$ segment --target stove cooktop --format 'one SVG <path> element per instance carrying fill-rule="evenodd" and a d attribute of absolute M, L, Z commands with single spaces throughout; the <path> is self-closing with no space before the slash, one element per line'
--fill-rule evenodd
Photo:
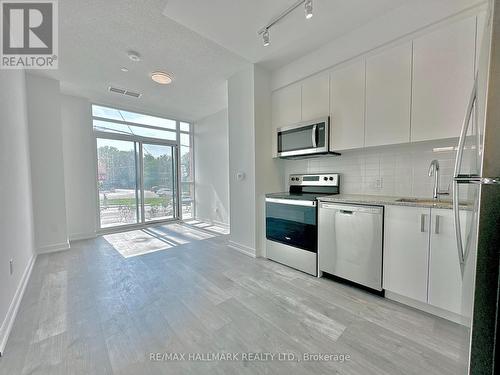
<path fill-rule="evenodd" d="M 339 174 L 326 173 L 322 174 L 291 174 L 289 177 L 289 192 L 282 192 L 266 194 L 266 198 L 314 201 L 318 199 L 317 198 L 329 195 L 339 194 L 339 182 L 340 178 Z"/>

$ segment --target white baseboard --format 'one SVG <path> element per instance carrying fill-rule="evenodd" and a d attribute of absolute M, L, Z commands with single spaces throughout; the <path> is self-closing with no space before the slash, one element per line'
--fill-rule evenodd
<path fill-rule="evenodd" d="M 249 256 L 253 258 L 256 258 L 256 253 L 255 249 L 252 248 L 229 240 L 228 242 L 228 246 L 233 249 L 245 255 Z"/>
<path fill-rule="evenodd" d="M 51 245 L 40 247 L 38 249 L 37 253 L 40 254 L 44 254 L 56 252 L 70 249 L 70 245 L 69 240 L 65 242 Z"/>
<path fill-rule="evenodd" d="M 95 232 L 91 232 L 93 233 L 77 233 L 69 235 L 69 241 L 78 241 L 91 239 L 95 239 L 97 236 Z"/>
<path fill-rule="evenodd" d="M 227 229 L 231 226 L 227 223 L 215 220 L 210 219 L 210 218 L 197 217 L 193 220 L 196 220 L 209 223 L 213 225 L 222 226 L 220 227 L 227 228 Z"/>
<path fill-rule="evenodd" d="M 464 320 L 462 316 L 453 312 L 449 311 L 418 301 L 412 299 L 386 290 L 385 293 L 385 297 L 389 299 L 403 304 L 428 313 L 451 321 L 462 325 L 464 324 Z"/>
<path fill-rule="evenodd" d="M 221 227 L 222 227 L 226 229 L 229 229 L 230 227 L 228 223 L 226 223 L 222 222 L 214 220 L 210 222 L 213 224 Z"/>
<path fill-rule="evenodd" d="M 7 314 L 0 328 L 0 356 L 3 355 L 7 340 L 12 328 L 23 296 L 33 268 L 36 259 L 36 255 L 33 255 L 30 260 L 23 274 L 15 294 L 8 309 Z"/>

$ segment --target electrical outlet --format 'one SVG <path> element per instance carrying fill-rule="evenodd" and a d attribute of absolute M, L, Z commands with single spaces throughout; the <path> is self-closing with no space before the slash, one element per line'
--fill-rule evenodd
<path fill-rule="evenodd" d="M 378 178 L 380 179 L 376 179 L 375 183 L 375 187 L 379 189 L 383 188 L 383 178 Z"/>
<path fill-rule="evenodd" d="M 13 259 L 10 259 L 9 263 L 10 275 L 14 274 L 13 273 L 13 267 L 14 263 Z"/>

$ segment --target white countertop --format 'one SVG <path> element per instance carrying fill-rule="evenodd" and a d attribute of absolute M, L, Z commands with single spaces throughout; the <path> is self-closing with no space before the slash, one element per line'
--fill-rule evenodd
<path fill-rule="evenodd" d="M 372 195 L 352 194 L 340 194 L 336 195 L 325 196 L 318 199 L 320 201 L 329 202 L 361 204 L 376 205 L 392 205 L 416 207 L 424 207 L 446 209 L 452 209 L 452 203 L 451 199 L 441 199 L 434 201 L 430 198 L 415 198 L 405 197 L 383 196 Z M 402 198 L 406 201 L 401 201 Z"/>

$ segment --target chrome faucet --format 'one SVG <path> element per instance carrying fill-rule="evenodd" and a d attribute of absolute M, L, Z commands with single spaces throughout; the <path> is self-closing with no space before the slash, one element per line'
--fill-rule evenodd
<path fill-rule="evenodd" d="M 437 200 L 440 194 L 441 195 L 446 195 L 450 193 L 446 192 L 441 192 L 439 191 L 440 171 L 439 161 L 437 160 L 432 160 L 429 169 L 428 176 L 430 177 L 434 176 L 433 198 Z"/>

